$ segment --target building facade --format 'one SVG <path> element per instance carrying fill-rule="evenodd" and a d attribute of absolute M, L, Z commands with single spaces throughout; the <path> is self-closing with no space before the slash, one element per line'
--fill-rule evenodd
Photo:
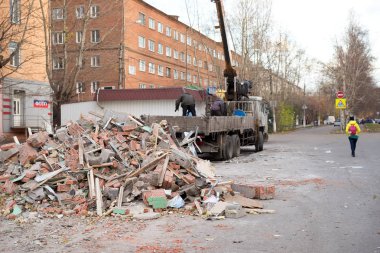
<path fill-rule="evenodd" d="M 141 0 L 130 0 L 126 1 L 118 0 L 111 1 L 107 0 L 71 0 L 63 7 L 64 1 L 51 1 L 52 45 L 52 70 L 54 82 L 70 83 L 74 94 L 71 101 L 76 102 L 92 100 L 97 89 L 146 88 L 154 88 L 192 85 L 204 88 L 210 86 L 222 86 L 224 82 L 223 74 L 224 66 L 224 58 L 222 44 L 211 39 L 179 21 L 177 16 L 171 16 L 155 8 Z"/>
<path fill-rule="evenodd" d="M 50 124 L 52 118 L 51 109 L 51 91 L 46 72 L 46 55 L 43 24 L 40 19 L 44 9 L 40 4 L 47 4 L 49 1 L 29 1 L 11 0 L 9 1 L 2 1 L 2 10 L 0 14 L 0 20 L 4 33 L 0 42 L 1 52 L 1 61 L 5 61 L 5 65 L 1 67 L 0 82 L 0 97 L 2 112 L 2 118 L 0 128 L 0 134 L 5 133 L 23 132 L 27 127 L 36 128 L 44 128 L 46 123 Z"/>

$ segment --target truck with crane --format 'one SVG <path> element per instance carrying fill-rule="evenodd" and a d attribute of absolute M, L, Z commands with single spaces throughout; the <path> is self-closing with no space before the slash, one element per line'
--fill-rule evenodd
<path fill-rule="evenodd" d="M 249 91 L 253 84 L 249 81 L 239 82 L 236 71 L 232 66 L 227 40 L 223 14 L 223 9 L 221 0 L 212 0 L 216 5 L 225 59 L 225 65 L 224 76 L 226 89 L 225 94 L 225 101 L 227 109 L 227 116 L 198 116 L 194 117 L 174 116 L 156 116 L 144 115 L 143 120 L 148 123 L 158 123 L 165 119 L 169 125 L 176 127 L 176 133 L 177 137 L 188 138 L 188 133 L 195 135 L 197 152 L 201 153 L 210 153 L 217 159 L 227 160 L 240 155 L 240 147 L 243 146 L 255 145 L 255 151 L 263 151 L 264 140 L 268 140 L 268 104 L 260 97 L 250 96 Z"/>

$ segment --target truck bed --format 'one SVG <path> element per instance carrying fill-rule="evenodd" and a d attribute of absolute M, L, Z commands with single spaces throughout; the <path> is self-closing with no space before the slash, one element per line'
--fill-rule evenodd
<path fill-rule="evenodd" d="M 173 116 L 156 116 L 144 115 L 144 121 L 149 124 L 158 123 L 163 120 L 166 120 L 170 125 L 179 127 L 179 132 L 185 132 L 195 130 L 198 125 L 198 132 L 207 135 L 211 133 L 224 132 L 235 131 L 239 130 L 241 134 L 246 129 L 255 129 L 255 124 L 256 118 L 253 116 L 246 116 L 242 117 L 234 116 L 201 116 L 195 117 Z"/>

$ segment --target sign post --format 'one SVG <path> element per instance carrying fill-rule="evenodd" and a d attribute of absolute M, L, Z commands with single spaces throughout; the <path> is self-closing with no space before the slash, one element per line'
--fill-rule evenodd
<path fill-rule="evenodd" d="M 335 103 L 336 109 L 339 109 L 340 111 L 341 127 L 341 131 L 343 131 L 345 123 L 344 121 L 344 117 L 342 109 L 346 109 L 347 107 L 346 99 L 345 98 L 344 99 L 345 95 L 343 91 L 337 91 L 336 95 L 336 99 Z"/>

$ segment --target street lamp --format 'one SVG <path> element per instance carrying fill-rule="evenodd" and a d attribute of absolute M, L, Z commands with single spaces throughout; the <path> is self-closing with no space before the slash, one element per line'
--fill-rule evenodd
<path fill-rule="evenodd" d="M 302 107 L 303 111 L 304 111 L 303 118 L 303 126 L 305 129 L 306 125 L 306 112 L 305 112 L 307 108 L 307 107 L 305 103 Z"/>

